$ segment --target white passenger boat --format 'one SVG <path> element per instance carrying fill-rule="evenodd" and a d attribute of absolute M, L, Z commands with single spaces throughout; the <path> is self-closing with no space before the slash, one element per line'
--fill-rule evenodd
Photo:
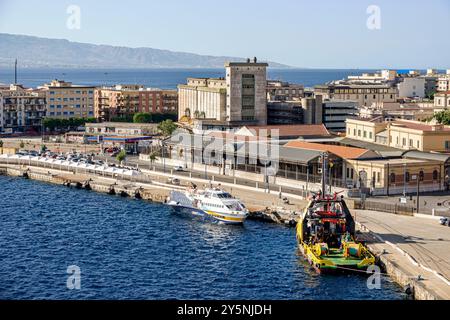
<path fill-rule="evenodd" d="M 186 191 L 172 191 L 168 199 L 167 204 L 171 206 L 175 211 L 186 212 L 194 215 L 212 219 L 212 220 L 227 224 L 242 224 L 248 216 L 248 210 L 244 204 L 230 194 L 218 188 L 211 189 L 207 189 L 203 191 L 199 191 L 195 189 L 190 189 Z"/>

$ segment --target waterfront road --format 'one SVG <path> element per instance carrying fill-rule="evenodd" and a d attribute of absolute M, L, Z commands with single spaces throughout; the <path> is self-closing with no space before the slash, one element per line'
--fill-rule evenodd
<path fill-rule="evenodd" d="M 138 160 L 140 158 L 133 156 L 128 156 L 124 164 L 124 165 L 132 167 L 138 167 L 142 169 L 147 169 L 154 170 L 157 172 L 169 174 L 173 174 L 174 176 L 187 177 L 206 180 L 213 180 L 217 182 L 236 184 L 247 187 L 262 189 L 268 189 L 273 192 L 280 192 L 280 186 L 270 184 L 266 185 L 262 182 L 258 183 L 254 180 L 239 178 L 235 178 L 231 176 L 221 175 L 214 175 L 208 172 L 202 171 L 173 171 L 173 167 L 169 165 L 165 166 L 155 163 L 151 164 L 147 161 Z M 285 187 L 286 186 L 281 187 L 282 194 L 288 194 L 305 197 L 309 195 L 305 191 L 300 188 L 300 182 L 299 184 L 299 188 Z M 113 163 L 118 163 L 115 158 L 107 156 L 97 156 L 94 158 Z"/>
<path fill-rule="evenodd" d="M 425 282 L 432 281 L 426 285 L 434 287 L 435 292 L 439 292 L 440 296 L 450 300 L 450 285 L 446 284 L 440 277 L 433 276 L 433 273 L 427 272 L 427 268 L 431 269 L 442 275 L 445 279 L 450 280 L 450 228 L 445 226 L 441 226 L 437 219 L 404 216 L 372 211 L 354 210 L 353 213 L 356 217 L 356 221 L 366 227 L 373 233 L 377 234 L 382 240 L 387 241 L 409 255 L 421 265 L 425 267 L 418 268 L 405 256 L 401 254 L 399 250 L 394 250 L 391 245 L 386 246 L 382 241 L 378 241 L 378 246 L 387 249 L 388 254 L 395 256 L 401 266 L 412 276 L 422 275 L 426 277 Z"/>

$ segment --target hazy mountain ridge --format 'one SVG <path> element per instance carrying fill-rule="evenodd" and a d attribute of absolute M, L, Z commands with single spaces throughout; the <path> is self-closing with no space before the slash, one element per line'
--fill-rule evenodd
<path fill-rule="evenodd" d="M 62 39 L 51 39 L 29 36 L 0 33 L 0 67 L 12 67 L 15 58 L 19 59 L 20 67 L 31 68 L 47 67 L 58 68 L 155 68 L 222 68 L 226 61 L 246 61 L 242 58 L 210 56 L 150 48 L 134 48 L 73 42 Z M 279 68 L 289 68 L 289 66 L 269 61 L 270 67 Z"/>

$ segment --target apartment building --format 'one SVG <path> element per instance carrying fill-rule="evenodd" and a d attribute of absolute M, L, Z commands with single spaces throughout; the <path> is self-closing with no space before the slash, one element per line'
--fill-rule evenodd
<path fill-rule="evenodd" d="M 280 101 L 284 102 L 289 101 L 297 101 L 301 100 L 304 96 L 304 86 L 297 84 L 292 84 L 287 82 L 275 80 L 267 80 L 267 99 L 269 102 L 276 101 Z"/>
<path fill-rule="evenodd" d="M 115 118 L 131 117 L 136 113 L 140 112 L 151 113 L 176 113 L 178 104 L 178 95 L 176 90 L 165 90 L 150 88 L 145 88 L 141 85 L 117 85 L 113 87 L 108 87 L 96 88 L 94 96 L 94 114 L 96 118 L 105 121 L 110 121 Z"/>
<path fill-rule="evenodd" d="M 6 133 L 10 133 L 32 131 L 39 131 L 41 128 L 42 119 L 46 116 L 46 104 L 45 93 L 39 90 L 27 89 L 20 85 L 0 86 L 0 132 Z"/>
<path fill-rule="evenodd" d="M 437 81 L 437 91 L 439 92 L 443 92 L 450 91 L 450 70 L 447 70 L 447 74 L 445 75 L 440 76 Z"/>
<path fill-rule="evenodd" d="M 323 95 L 325 99 L 347 100 L 356 101 L 359 106 L 369 106 L 374 103 L 389 102 L 396 102 L 399 96 L 397 87 L 386 83 L 376 83 L 358 84 L 347 82 L 336 82 L 326 85 L 320 85 L 315 87 L 315 94 Z"/>
<path fill-rule="evenodd" d="M 94 117 L 94 96 L 95 86 L 90 86 L 74 85 L 70 82 L 58 80 L 53 80 L 52 82 L 41 87 L 38 88 L 44 92 L 45 92 L 47 106 L 46 117 L 63 119 L 76 118 L 85 118 Z"/>

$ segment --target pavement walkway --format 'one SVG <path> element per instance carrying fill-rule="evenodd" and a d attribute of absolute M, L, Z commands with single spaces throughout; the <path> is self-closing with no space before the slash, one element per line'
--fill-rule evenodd
<path fill-rule="evenodd" d="M 375 253 L 379 253 L 385 250 L 390 259 L 395 262 L 402 270 L 412 278 L 416 278 L 420 275 L 423 277 L 422 284 L 443 299 L 450 300 L 450 228 L 440 225 L 438 219 L 403 216 L 380 212 L 358 210 L 354 210 L 353 213 L 357 222 L 369 229 L 372 233 L 376 234 L 376 239 L 372 239 L 370 244 L 371 248 Z"/>

